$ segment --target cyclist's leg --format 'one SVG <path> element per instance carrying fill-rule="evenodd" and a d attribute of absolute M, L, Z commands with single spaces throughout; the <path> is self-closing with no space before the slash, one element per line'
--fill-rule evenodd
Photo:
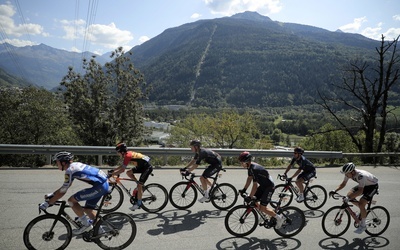
<path fill-rule="evenodd" d="M 138 203 L 141 203 L 143 192 L 143 187 L 145 183 L 149 177 L 150 175 L 153 171 L 153 167 L 149 164 L 146 165 L 146 166 L 141 169 L 139 169 L 137 170 L 141 172 L 140 178 L 139 176 L 138 187 L 138 196 L 137 194 Z M 140 205 L 142 204 L 137 204 Z"/>
<path fill-rule="evenodd" d="M 207 197 L 208 199 L 209 193 L 208 185 L 210 185 L 211 187 L 212 184 L 208 178 L 212 177 L 214 175 L 219 171 L 219 167 L 215 165 L 209 165 L 204 171 L 201 177 L 200 178 L 202 185 L 202 187 L 205 193 L 205 197 Z"/>
<path fill-rule="evenodd" d="M 361 220 L 361 225 L 364 225 L 365 227 L 365 220 L 367 215 L 366 206 L 372 199 L 373 197 L 376 193 L 378 189 L 378 185 L 372 185 L 370 186 L 365 186 L 363 190 L 363 196 L 360 198 L 359 203 L 360 212 Z"/>

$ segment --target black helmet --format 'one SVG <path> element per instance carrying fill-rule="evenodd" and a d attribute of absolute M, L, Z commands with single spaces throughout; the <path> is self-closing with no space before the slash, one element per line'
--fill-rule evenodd
<path fill-rule="evenodd" d="M 252 156 L 249 152 L 245 151 L 243 152 L 242 152 L 238 158 L 239 161 L 242 162 L 251 162 Z"/>
<path fill-rule="evenodd" d="M 302 155 L 304 152 L 304 151 L 301 147 L 297 147 L 294 149 L 294 153 L 298 153 Z"/>
<path fill-rule="evenodd" d="M 199 146 L 200 147 L 201 146 L 201 142 L 199 140 L 195 139 L 190 142 L 190 146 Z"/>
<path fill-rule="evenodd" d="M 341 172 L 341 173 L 345 174 L 351 172 L 355 169 L 355 165 L 351 162 L 348 162 L 350 163 L 345 163 L 347 164 L 343 165 Z"/>
<path fill-rule="evenodd" d="M 58 152 L 58 153 L 54 155 L 53 160 L 53 161 L 57 161 L 57 160 L 61 162 L 70 162 L 72 159 L 73 161 L 74 155 L 68 152 L 64 151 L 60 152 Z"/>
<path fill-rule="evenodd" d="M 127 148 L 126 144 L 121 142 L 122 143 L 118 143 L 115 149 L 116 151 L 120 153 L 124 153 L 127 152 Z"/>

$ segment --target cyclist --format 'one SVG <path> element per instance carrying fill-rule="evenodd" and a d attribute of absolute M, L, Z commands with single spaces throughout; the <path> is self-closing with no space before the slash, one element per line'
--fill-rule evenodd
<path fill-rule="evenodd" d="M 242 167 L 248 169 L 248 176 L 245 184 L 243 189 L 239 190 L 240 193 L 245 193 L 251 182 L 253 182 L 252 188 L 249 195 L 246 199 L 247 202 L 251 201 L 251 199 L 255 199 L 260 201 L 260 210 L 265 213 L 272 217 L 275 217 L 277 222 L 275 228 L 278 229 L 282 226 L 283 222 L 283 218 L 279 215 L 272 209 L 267 206 L 271 200 L 272 194 L 273 196 L 275 186 L 272 178 L 267 170 L 262 166 L 257 163 L 250 161 L 252 160 L 252 156 L 249 152 L 245 151 L 239 155 L 239 161 Z"/>
<path fill-rule="evenodd" d="M 201 162 L 203 160 L 210 165 L 205 169 L 200 179 L 202 186 L 203 191 L 204 189 L 204 196 L 197 201 L 202 203 L 209 200 L 209 194 L 208 185 L 211 186 L 211 182 L 207 179 L 221 170 L 222 166 L 221 156 L 217 153 L 211 150 L 201 147 L 201 142 L 198 140 L 192 140 L 190 143 L 191 151 L 195 153 L 195 155 L 185 168 L 189 172 L 190 172 L 197 168 Z"/>
<path fill-rule="evenodd" d="M 354 163 L 350 162 L 343 165 L 341 173 L 345 175 L 342 183 L 332 192 L 336 192 L 335 193 L 345 187 L 349 179 L 351 179 L 358 183 L 358 185 L 352 188 L 344 199 L 345 202 L 351 201 L 354 204 L 359 207 L 360 211 L 360 215 L 361 221 L 360 226 L 353 232 L 360 234 L 366 230 L 366 215 L 367 217 L 366 207 L 367 203 L 372 200 L 373 195 L 375 195 L 379 188 L 378 184 L 378 180 L 376 176 L 369 172 L 364 170 L 356 169 Z M 356 197 L 360 196 L 361 194 L 362 196 L 357 203 Z"/>
<path fill-rule="evenodd" d="M 307 159 L 303 156 L 304 150 L 300 147 L 296 147 L 294 150 L 294 156 L 284 172 L 285 177 L 289 171 L 290 171 L 291 167 L 298 163 L 299 167 L 299 168 L 294 174 L 291 178 L 287 178 L 287 181 L 292 181 L 290 180 L 297 176 L 296 182 L 295 182 L 297 186 L 299 189 L 299 195 L 296 199 L 297 202 L 301 202 L 304 201 L 304 187 L 303 183 L 308 180 L 316 176 L 316 169 L 313 163 Z"/>
<path fill-rule="evenodd" d="M 73 162 L 74 155 L 66 151 L 58 152 L 53 158 L 57 165 L 59 170 L 64 171 L 65 169 L 65 179 L 63 185 L 53 193 L 45 195 L 45 199 L 46 201 L 40 204 L 40 209 L 44 210 L 46 209 L 55 202 L 64 196 L 68 189 L 72 184 L 73 180 L 78 179 L 93 186 L 82 190 L 69 197 L 68 202 L 72 209 L 78 217 L 78 221 L 82 223 L 82 227 L 78 229 L 75 229 L 71 232 L 75 235 L 78 235 L 90 230 L 93 228 L 93 221 L 95 218 L 95 214 L 93 209 L 101 198 L 104 195 L 109 191 L 109 185 L 107 179 L 107 174 L 95 167 L 79 162 Z M 82 201 L 86 200 L 86 209 L 82 208 L 78 202 Z"/>
<path fill-rule="evenodd" d="M 137 152 L 132 151 L 128 151 L 125 143 L 121 142 L 122 143 L 118 143 L 115 149 L 122 159 L 123 157 L 123 162 L 121 166 L 117 167 L 112 173 L 112 175 L 118 175 L 124 172 L 129 163 L 133 163 L 134 167 L 126 172 L 127 176 L 136 181 L 137 181 L 136 177 L 135 177 L 134 173 L 141 173 L 137 186 L 137 203 L 133 204 L 129 209 L 133 211 L 140 208 L 142 204 L 143 186 L 152 172 L 154 167 L 150 163 L 150 157 Z"/>

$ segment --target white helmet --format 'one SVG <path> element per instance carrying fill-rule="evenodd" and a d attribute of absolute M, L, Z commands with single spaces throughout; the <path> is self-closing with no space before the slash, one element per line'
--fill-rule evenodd
<path fill-rule="evenodd" d="M 347 163 L 342 167 L 341 173 L 345 174 L 351 172 L 355 169 L 355 165 L 351 162 Z"/>

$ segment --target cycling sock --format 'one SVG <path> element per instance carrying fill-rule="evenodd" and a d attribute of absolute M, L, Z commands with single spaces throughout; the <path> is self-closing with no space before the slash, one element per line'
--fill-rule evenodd
<path fill-rule="evenodd" d="M 137 200 L 137 205 L 140 206 L 142 205 L 142 200 Z"/>

